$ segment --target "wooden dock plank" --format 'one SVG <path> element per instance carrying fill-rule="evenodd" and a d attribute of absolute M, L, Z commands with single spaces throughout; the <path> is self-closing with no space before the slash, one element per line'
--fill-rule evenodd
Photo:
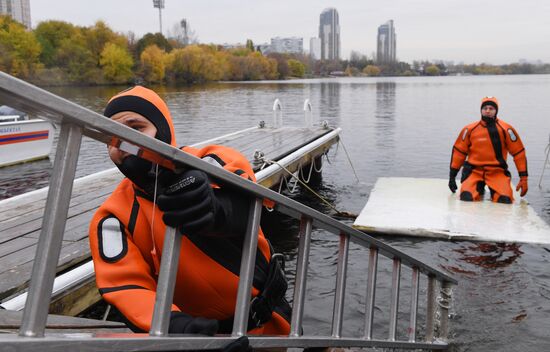
<path fill-rule="evenodd" d="M 0 276 L 0 300 L 10 296 L 15 293 L 25 289 L 28 285 L 34 257 L 36 250 L 36 244 L 16 252 L 2 258 L 0 262 L 5 263 L 10 266 L 2 266 Z M 62 247 L 57 269 L 58 272 L 62 271 L 90 258 L 88 239 L 85 239 L 77 242 L 64 242 Z"/>
<path fill-rule="evenodd" d="M 41 217 L 16 226 L 11 226 L 6 229 L 2 229 L 0 236 L 0 244 L 18 237 L 27 235 L 38 236 L 42 223 L 42 219 Z M 79 204 L 76 206 L 69 209 L 66 227 L 66 232 L 75 227 L 70 225 L 75 222 L 83 215 L 87 216 L 90 209 L 96 209 L 107 198 L 108 194 L 107 194 L 100 197 L 91 199 L 87 202 Z M 91 220 L 91 215 L 89 217 Z"/>
<path fill-rule="evenodd" d="M 119 332 L 129 332 L 129 331 L 124 323 L 98 320 L 91 319 L 70 317 L 58 315 L 48 315 L 46 325 L 46 329 L 57 329 L 55 330 L 64 329 L 81 330 L 98 329 L 115 329 Z M 7 330 L 20 328 L 23 312 L 16 312 L 4 310 L 0 310 L 0 329 Z"/>
<path fill-rule="evenodd" d="M 78 195 L 77 191 L 73 191 L 74 196 L 71 200 L 69 207 L 69 211 L 68 216 L 71 217 L 87 209 L 91 206 L 98 206 L 109 195 L 110 195 L 116 186 L 114 182 L 96 191 L 91 190 Z M 44 211 L 44 207 L 26 212 L 24 215 L 9 219 L 0 222 L 0 233 L 2 233 L 16 227 L 37 219 L 41 219 Z M 2 238 L 0 234 L 0 243 Z"/>
<path fill-rule="evenodd" d="M 34 211 L 42 211 L 45 206 L 47 195 L 47 188 L 45 188 L 22 196 L 0 201 L 0 224 L 8 221 L 12 221 L 18 218 L 24 217 L 28 214 Z M 75 205 L 81 198 L 85 199 L 99 192 L 107 191 L 107 187 L 113 187 L 113 183 L 118 182 L 121 178 L 120 174 L 108 174 L 108 176 L 99 178 L 95 178 L 93 183 L 88 182 L 85 177 L 74 183 L 72 195 L 75 199 Z"/>

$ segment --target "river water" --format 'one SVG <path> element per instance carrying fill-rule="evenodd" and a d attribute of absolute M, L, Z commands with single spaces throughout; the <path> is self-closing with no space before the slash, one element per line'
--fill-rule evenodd
<path fill-rule="evenodd" d="M 377 178 L 395 176 L 447 178 L 452 145 L 462 127 L 479 118 L 479 101 L 482 96 L 496 95 L 501 103 L 499 117 L 516 127 L 525 144 L 529 163 L 530 189 L 526 198 L 545 222 L 550 222 L 550 169 L 545 175 L 540 189 L 537 185 L 542 171 L 550 130 L 550 75 L 408 78 L 349 78 L 250 83 L 224 83 L 190 87 L 155 87 L 168 104 L 175 122 L 178 144 L 187 145 L 254 125 L 263 120 L 271 124 L 273 100 L 279 98 L 283 104 L 285 124 L 303 124 L 303 99 L 311 99 L 314 121 L 325 120 L 331 125 L 342 127 L 342 139 L 359 177 L 357 182 L 342 147 L 332 150 L 323 170 L 323 182 L 318 191 L 339 209 L 357 213 L 362 209 Z M 414 257 L 449 273 L 460 282 L 455 288 L 451 322 L 453 351 L 550 351 L 550 245 L 503 245 L 487 243 L 435 241 L 402 237 L 380 237 L 385 241 Z M 337 258 L 338 238 L 320 230 L 314 230 L 304 322 L 306 332 L 329 335 Z M 361 334 L 364 328 L 363 314 L 365 302 L 367 253 L 353 244 L 350 248 L 344 327 L 344 335 Z M 52 163 L 47 160 L 0 169 L 0 199 L 47 185 Z M 295 270 L 298 224 L 292 219 L 272 217 L 264 230 L 278 248 L 286 254 L 290 274 Z M 389 300 L 391 262 L 380 258 L 373 337 L 386 339 L 388 332 Z M 55 93 L 101 113 L 108 98 L 124 87 L 94 88 L 71 88 L 50 88 Z M 76 176 L 82 176 L 112 167 L 103 145 L 85 138 L 82 147 Z M 402 270 L 402 292 L 399 309 L 398 338 L 406 339 L 410 299 L 410 269 Z M 328 214 L 328 209 L 310 195 L 302 192 L 292 197 Z M 420 335 L 425 317 L 425 279 L 421 284 L 421 299 L 419 311 Z M 511 165 L 514 185 L 517 181 L 517 170 Z"/>

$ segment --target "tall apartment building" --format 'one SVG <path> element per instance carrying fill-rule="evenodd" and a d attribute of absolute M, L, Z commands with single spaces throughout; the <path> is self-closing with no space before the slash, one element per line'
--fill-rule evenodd
<path fill-rule="evenodd" d="M 31 29 L 30 4 L 30 0 L 0 0 L 0 14 L 4 15 L 8 15 L 17 21 L 23 24 L 27 29 Z"/>
<path fill-rule="evenodd" d="M 393 20 L 389 20 L 389 21 L 382 25 L 378 27 L 377 46 L 377 63 L 391 63 L 396 62 L 396 37 L 394 25 Z"/>
<path fill-rule="evenodd" d="M 311 58 L 317 60 L 321 59 L 321 42 L 320 38 L 316 37 L 311 37 L 310 40 L 309 54 Z"/>
<path fill-rule="evenodd" d="M 327 8 L 320 14 L 319 37 L 321 41 L 321 60 L 336 60 L 340 58 L 340 35 L 339 16 L 337 10 L 334 8 Z"/>
<path fill-rule="evenodd" d="M 270 52 L 287 53 L 292 53 L 299 54 L 303 53 L 303 38 L 293 37 L 276 37 L 271 39 L 271 45 Z"/>

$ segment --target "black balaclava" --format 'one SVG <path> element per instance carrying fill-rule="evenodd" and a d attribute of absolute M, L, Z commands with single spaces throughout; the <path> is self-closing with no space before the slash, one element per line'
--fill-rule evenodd
<path fill-rule="evenodd" d="M 170 126 L 171 120 L 168 109 L 160 97 L 153 91 L 140 86 L 137 86 L 120 93 L 111 99 L 105 109 L 104 116 L 111 117 L 117 113 L 124 111 L 131 111 L 139 114 L 143 116 L 153 123 L 157 129 L 156 138 L 168 144 L 173 144 L 173 138 Z M 129 155 L 123 159 L 121 164 L 115 164 L 120 171 L 137 186 L 142 189 L 148 194 L 152 196 L 154 192 L 155 181 L 157 165 L 145 159 L 133 155 Z M 159 166 L 157 170 L 165 169 Z"/>

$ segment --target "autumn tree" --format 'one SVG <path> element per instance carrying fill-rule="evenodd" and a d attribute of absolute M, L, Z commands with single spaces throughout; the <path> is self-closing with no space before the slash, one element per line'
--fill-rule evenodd
<path fill-rule="evenodd" d="M 381 72 L 381 70 L 378 66 L 374 65 L 368 65 L 363 69 L 363 73 L 367 75 L 368 76 L 379 76 Z"/>
<path fill-rule="evenodd" d="M 141 73 L 145 81 L 150 82 L 156 82 L 154 83 L 162 82 L 165 76 L 166 64 L 166 52 L 157 46 L 153 44 L 144 49 L 140 57 L 141 69 Z"/>
<path fill-rule="evenodd" d="M 290 71 L 289 67 L 288 66 L 287 57 L 285 54 L 277 53 L 269 53 L 268 57 L 275 60 L 277 64 L 277 67 L 278 77 L 276 78 L 283 79 L 289 75 Z"/>
<path fill-rule="evenodd" d="M 440 70 L 437 66 L 432 64 L 432 65 L 429 66 L 425 68 L 425 71 L 426 75 L 431 76 L 439 76 L 440 74 Z"/>
<path fill-rule="evenodd" d="M 152 45 L 155 45 L 166 52 L 170 52 L 172 50 L 172 46 L 169 42 L 164 36 L 163 34 L 159 33 L 146 33 L 142 38 L 137 41 L 136 46 L 136 57 L 140 57 L 144 49 Z"/>
<path fill-rule="evenodd" d="M 246 42 L 246 48 L 252 52 L 255 51 L 255 48 L 252 40 L 251 39 L 247 39 Z"/>
<path fill-rule="evenodd" d="M 91 27 L 82 28 L 81 31 L 85 39 L 87 48 L 92 54 L 95 59 L 97 64 L 100 64 L 101 55 L 107 43 L 112 43 L 119 47 L 126 49 L 127 47 L 127 38 L 124 36 L 116 33 L 111 29 L 102 21 L 98 21 Z"/>
<path fill-rule="evenodd" d="M 305 65 L 301 62 L 295 59 L 289 59 L 287 62 L 290 71 L 290 75 L 294 77 L 298 77 L 300 78 L 304 76 L 305 72 Z"/>
<path fill-rule="evenodd" d="M 74 36 L 63 39 L 56 50 L 56 54 L 55 58 L 56 66 L 62 68 L 66 73 L 70 81 L 74 83 L 90 83 L 96 81 L 101 74 L 98 67 L 98 64 L 93 54 L 86 45 L 86 41 L 83 35 L 79 32 Z"/>
<path fill-rule="evenodd" d="M 47 67 L 58 66 L 57 57 L 58 59 L 58 51 L 63 41 L 69 40 L 79 35 L 79 29 L 73 25 L 67 22 L 51 20 L 49 21 L 40 22 L 34 31 L 36 37 L 42 47 L 42 51 L 40 57 L 41 62 Z"/>
<path fill-rule="evenodd" d="M 195 83 L 200 83 L 208 81 L 218 80 L 223 76 L 223 72 L 216 64 L 215 53 L 215 49 L 207 46 L 195 45 L 190 45 L 184 48 L 172 50 L 168 55 L 167 62 L 167 73 L 171 79 L 177 82 L 183 82 L 188 84 Z"/>
<path fill-rule="evenodd" d="M 107 43 L 100 55 L 100 63 L 105 79 L 111 82 L 118 83 L 127 83 L 133 75 L 132 71 L 133 61 L 131 56 L 128 52 L 127 49 L 113 43 Z"/>
<path fill-rule="evenodd" d="M 17 77 L 26 78 L 32 76 L 41 66 L 39 59 L 41 51 L 41 47 L 32 32 L 27 32 L 24 26 L 14 21 L 10 17 L 4 16 L 0 16 L 0 48 L 2 51 L 0 57 L 0 67 L 5 71 Z"/>

